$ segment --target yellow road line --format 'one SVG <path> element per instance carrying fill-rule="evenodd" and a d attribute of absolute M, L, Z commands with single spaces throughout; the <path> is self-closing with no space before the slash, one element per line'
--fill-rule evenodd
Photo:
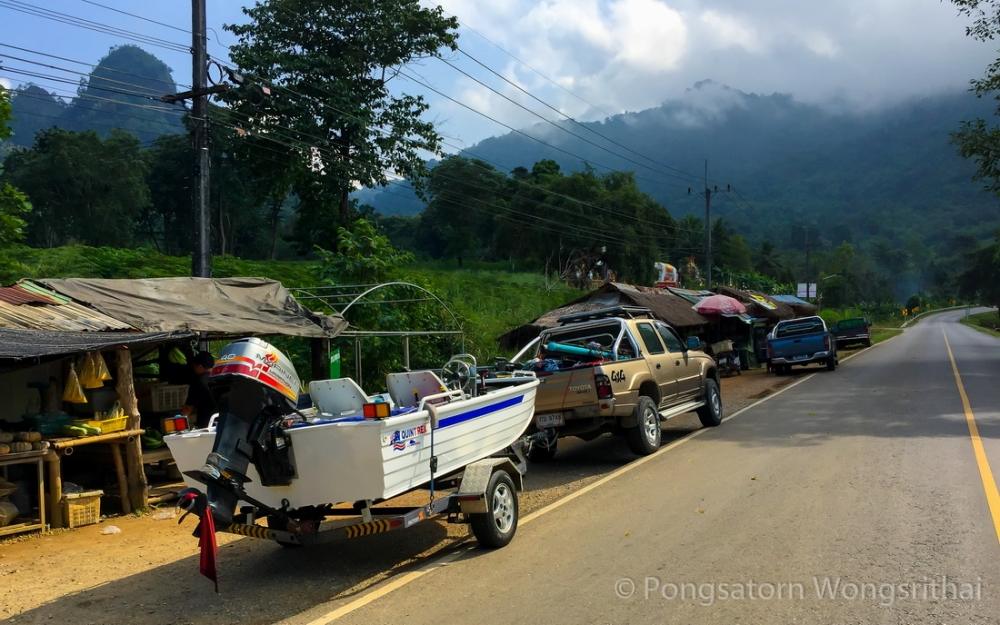
<path fill-rule="evenodd" d="M 974 414 L 962 381 L 961 376 L 946 333 L 942 330 L 950 362 L 963 407 L 973 449 L 998 541 L 1000 543 L 1000 495 L 979 433 Z"/>

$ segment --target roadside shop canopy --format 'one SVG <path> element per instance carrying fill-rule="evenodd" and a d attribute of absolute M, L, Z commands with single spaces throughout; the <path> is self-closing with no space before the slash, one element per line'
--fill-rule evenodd
<path fill-rule="evenodd" d="M 347 322 L 340 316 L 315 313 L 302 306 L 280 282 L 263 278 L 199 278 L 180 277 L 151 279 L 49 279 L 39 281 L 53 290 L 145 332 L 201 332 L 213 337 L 276 334 L 315 338 L 334 337 L 347 327 Z"/>
<path fill-rule="evenodd" d="M 688 300 L 665 289 L 639 286 L 615 282 L 608 282 L 598 289 L 549 312 L 531 322 L 515 328 L 499 337 L 499 342 L 504 348 L 513 349 L 519 348 L 536 337 L 544 329 L 557 326 L 559 318 L 567 315 L 620 306 L 637 306 L 649 309 L 655 317 L 669 324 L 684 334 L 708 325 L 711 321 L 695 311 Z"/>
<path fill-rule="evenodd" d="M 85 332 L 12 329 L 0 328 L 0 360 L 9 360 L 16 361 L 57 356 L 67 356 L 122 347 L 133 347 L 143 345 L 155 345 L 165 342 L 194 337 L 196 333 L 188 332 Z"/>

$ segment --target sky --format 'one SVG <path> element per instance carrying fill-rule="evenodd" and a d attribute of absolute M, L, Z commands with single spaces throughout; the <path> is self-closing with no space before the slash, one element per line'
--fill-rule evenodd
<path fill-rule="evenodd" d="M 842 109 L 869 110 L 907 99 L 964 88 L 998 55 L 995 47 L 965 37 L 966 18 L 958 16 L 951 2 L 936 0 L 839 0 L 832 2 L 785 0 L 440 0 L 445 11 L 461 20 L 459 45 L 464 51 L 559 110 L 582 120 L 600 119 L 613 114 L 652 107 L 668 99 L 683 98 L 693 84 L 706 78 L 746 92 L 791 94 L 799 100 Z M 94 64 L 112 46 L 129 42 L 120 37 L 27 15 L 9 8 L 36 6 L 178 43 L 190 43 L 190 2 L 148 2 L 117 0 L 13 0 L 0 4 L 0 42 Z M 442 92 L 509 125 L 520 128 L 540 120 L 436 59 L 427 60 L 410 69 Z M 405 79 L 397 77 L 393 90 L 426 95 L 431 105 L 429 115 L 454 150 L 507 131 L 502 127 Z M 238 0 L 208 0 L 209 53 L 226 59 L 226 46 L 235 40 L 222 25 L 244 20 Z M 460 53 L 447 54 L 448 61 L 546 117 L 559 117 Z M 142 45 L 170 65 L 178 84 L 190 84 L 190 56 L 174 50 Z M 22 79 L 6 69 L 27 65 L 0 55 L 0 83 L 18 85 Z M 140 15 L 172 26 L 163 26 L 109 10 L 95 3 Z M 21 52 L 0 48 L 0 54 L 23 56 Z M 72 85 L 54 86 L 71 96 Z"/>

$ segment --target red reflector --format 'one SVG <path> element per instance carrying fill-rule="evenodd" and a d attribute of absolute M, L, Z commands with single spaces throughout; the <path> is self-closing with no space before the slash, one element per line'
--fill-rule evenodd
<path fill-rule="evenodd" d="M 375 403 L 367 403 L 363 405 L 363 416 L 367 419 L 382 419 L 390 417 L 390 407 L 388 403 L 382 402 L 377 402 Z"/>

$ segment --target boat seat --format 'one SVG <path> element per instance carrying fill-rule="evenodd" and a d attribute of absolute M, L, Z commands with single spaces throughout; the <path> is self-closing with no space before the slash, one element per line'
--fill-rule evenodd
<path fill-rule="evenodd" d="M 326 380 L 316 380 L 309 383 L 308 389 L 314 405 L 320 413 L 330 415 L 334 417 L 347 416 L 361 412 L 368 398 L 364 391 L 350 378 L 339 378 Z"/>
<path fill-rule="evenodd" d="M 397 407 L 416 407 L 422 398 L 431 395 L 441 393 L 447 390 L 443 382 L 433 371 L 420 371 L 393 373 L 388 374 L 386 378 L 388 393 Z"/>

